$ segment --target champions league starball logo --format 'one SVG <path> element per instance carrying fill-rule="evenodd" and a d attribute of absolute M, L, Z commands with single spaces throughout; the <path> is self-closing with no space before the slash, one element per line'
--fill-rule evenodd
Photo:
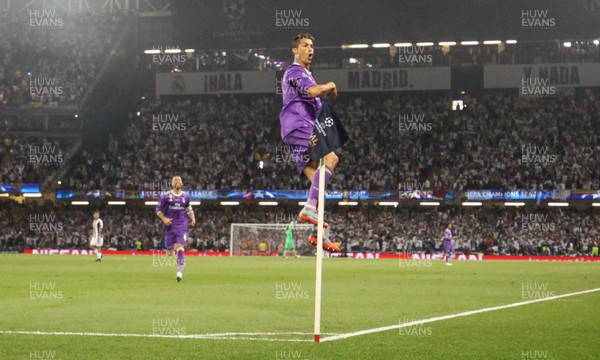
<path fill-rule="evenodd" d="M 262 31 L 254 27 L 248 28 L 244 22 L 246 14 L 245 1 L 243 0 L 224 0 L 222 3 L 222 16 L 218 17 L 224 21 L 219 21 L 219 25 L 212 33 L 212 37 L 227 42 L 234 42 L 239 44 L 251 42 L 253 40 L 263 37 Z"/>
<path fill-rule="evenodd" d="M 238 21 L 245 15 L 245 11 L 244 0 L 223 0 L 223 11 L 228 18 L 232 20 Z"/>
<path fill-rule="evenodd" d="M 329 117 L 328 117 L 324 120 L 324 124 L 326 127 L 330 127 L 333 126 L 334 123 L 333 118 Z"/>

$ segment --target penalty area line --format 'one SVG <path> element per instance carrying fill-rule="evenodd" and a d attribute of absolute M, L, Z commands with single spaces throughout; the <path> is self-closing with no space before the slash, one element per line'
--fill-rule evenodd
<path fill-rule="evenodd" d="M 596 292 L 600 291 L 600 288 L 586 290 L 570 293 L 537 299 L 530 300 L 504 305 L 469 311 L 426 319 L 420 320 L 394 325 L 364 330 L 350 333 L 342 334 L 321 338 L 320 342 L 334 341 L 364 335 L 387 331 L 407 327 L 451 319 L 500 310 L 522 306 L 540 302 L 549 301 L 574 296 Z"/>

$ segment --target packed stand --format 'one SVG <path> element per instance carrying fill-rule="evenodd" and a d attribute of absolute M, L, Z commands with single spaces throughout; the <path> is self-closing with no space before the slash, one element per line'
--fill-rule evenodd
<path fill-rule="evenodd" d="M 592 247 L 600 245 L 600 214 L 593 212 L 552 210 L 461 208 L 431 209 L 367 207 L 356 209 L 332 208 L 328 213 L 327 220 L 331 226 L 330 239 L 335 242 L 346 252 L 406 253 L 435 253 L 441 250 L 443 232 L 448 223 L 453 223 L 456 253 L 475 254 L 580 256 L 591 254 Z M 25 249 L 88 249 L 92 219 L 92 210 L 66 205 L 47 203 L 43 205 L 21 204 L 5 200 L 0 205 L 0 251 L 21 251 Z M 196 226 L 189 229 L 188 244 L 197 251 L 229 251 L 230 223 L 274 223 L 287 224 L 298 215 L 293 208 L 266 209 L 262 207 L 206 208 L 194 207 L 197 220 Z M 139 241 L 143 250 L 164 249 L 162 224 L 155 214 L 154 207 L 100 207 L 100 215 L 104 223 L 104 246 L 117 250 L 136 249 Z M 281 244 L 286 239 L 282 230 Z M 301 245 L 305 239 L 297 239 Z"/>
<path fill-rule="evenodd" d="M 579 95 L 559 94 L 550 98 L 531 98 L 499 92 L 490 92 L 478 97 L 465 98 L 466 107 L 459 111 L 450 110 L 451 99 L 443 94 L 409 95 L 398 94 L 349 96 L 338 100 L 336 107 L 351 139 L 339 152 L 340 162 L 331 181 L 331 189 L 393 191 L 416 189 L 430 190 L 442 198 L 447 191 L 461 192 L 468 189 L 527 190 L 600 189 L 600 153 L 598 134 L 600 123 L 600 98 L 597 92 L 586 90 Z M 195 100 L 157 101 L 143 105 L 140 116 L 133 116 L 124 133 L 113 134 L 109 151 L 82 152 L 64 184 L 78 190 L 147 190 L 176 174 L 182 176 L 188 188 L 201 190 L 306 189 L 309 181 L 297 175 L 295 162 L 280 140 L 278 115 L 281 100 L 274 96 L 250 96 L 246 97 L 205 97 Z"/>
<path fill-rule="evenodd" d="M 74 137 L 46 138 L 42 137 L 33 137 L 10 135 L 6 135 L 1 138 L 0 149 L 0 174 L 2 177 L 2 184 L 39 184 L 44 189 L 52 187 L 54 179 L 67 160 L 67 156 L 70 150 L 72 150 L 78 139 Z"/>
<path fill-rule="evenodd" d="M 77 165 L 71 172 L 66 184 L 80 190 L 97 189 L 112 191 L 116 189 L 139 190 L 155 189 L 154 185 L 176 174 L 182 177 L 187 188 L 204 189 L 290 188 L 290 173 L 283 169 L 280 179 L 272 177 L 275 171 L 260 170 L 253 158 L 256 149 L 263 144 L 272 143 L 274 153 L 279 135 L 277 105 L 274 97 L 256 97 L 246 101 L 230 98 L 226 100 L 212 98 L 196 101 L 156 102 L 146 105 L 141 116 L 133 117 L 125 132 L 114 136 L 107 152 L 82 152 Z"/>
<path fill-rule="evenodd" d="M 0 107 L 16 107 L 25 108 L 52 107 L 56 108 L 77 107 L 88 89 L 93 83 L 99 71 L 106 60 L 117 37 L 121 16 L 112 14 L 96 15 L 89 13 L 78 14 L 49 10 L 36 10 L 36 12 L 10 17 L 8 21 L 0 23 L 0 31 L 3 35 L 0 39 Z"/>
<path fill-rule="evenodd" d="M 501 189 L 505 190 L 524 189 L 529 190 L 600 189 L 600 150 L 598 132 L 600 125 L 600 98 L 597 92 L 587 90 L 580 96 L 561 94 L 548 98 L 532 98 L 512 95 L 490 94 L 467 102 L 467 107 L 444 128 L 449 155 L 440 163 L 439 171 L 434 176 L 433 182 L 447 185 L 450 190 L 461 191 L 468 189 Z"/>
<path fill-rule="evenodd" d="M 117 189 L 136 190 L 153 189 L 155 184 L 176 174 L 182 176 L 188 188 L 205 190 L 226 189 L 306 189 L 307 181 L 297 175 L 295 162 L 281 141 L 278 113 L 281 106 L 277 98 L 269 95 L 245 99 L 227 98 L 210 98 L 170 102 L 156 101 L 142 108 L 141 115 L 132 118 L 130 124 L 122 134 L 114 135 L 107 152 L 83 152 L 65 184 L 78 190 L 98 189 L 112 191 Z M 433 159 L 432 138 L 423 133 L 398 132 L 398 112 L 427 112 L 427 121 L 438 121 L 448 114 L 446 97 L 420 100 L 411 98 L 388 99 L 375 104 L 358 98 L 336 105 L 352 140 L 341 151 L 341 163 L 331 183 L 334 189 L 356 189 L 395 190 L 399 184 L 422 183 L 428 178 Z"/>

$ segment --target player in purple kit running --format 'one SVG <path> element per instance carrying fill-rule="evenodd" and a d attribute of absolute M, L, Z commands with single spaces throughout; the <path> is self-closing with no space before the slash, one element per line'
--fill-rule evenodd
<path fill-rule="evenodd" d="M 172 179 L 172 190 L 168 192 L 161 194 L 159 203 L 156 209 L 156 214 L 162 221 L 164 225 L 164 234 L 166 249 L 177 253 L 177 261 L 178 269 L 176 279 L 178 282 L 182 280 L 184 263 L 184 248 L 186 244 L 188 228 L 188 222 L 190 227 L 195 225 L 195 217 L 190 204 L 190 195 L 182 191 L 183 183 L 180 176 L 174 176 Z"/>
<path fill-rule="evenodd" d="M 453 240 L 452 228 L 452 224 L 450 222 L 447 227 L 444 231 L 443 240 L 443 254 L 445 257 L 445 264 L 449 266 L 453 265 L 449 262 L 450 256 L 454 251 Z"/>
<path fill-rule="evenodd" d="M 318 193 L 320 178 L 318 169 L 320 164 L 316 161 L 311 161 L 307 154 L 312 135 L 315 122 L 321 108 L 321 96 L 327 96 L 333 101 L 337 96 L 337 89 L 335 83 L 317 84 L 309 70 L 314 54 L 313 37 L 308 33 L 301 33 L 296 35 L 292 43 L 292 51 L 294 55 L 294 63 L 287 68 L 283 76 L 282 82 L 283 106 L 280 113 L 281 135 L 283 143 L 291 151 L 296 163 L 299 174 L 304 174 L 311 182 L 308 198 L 305 206 L 299 214 L 299 219 L 317 225 L 317 211 Z M 339 160 L 335 152 L 331 152 L 324 157 L 325 168 L 325 188 Z M 325 250 L 340 252 L 339 248 L 332 243 L 328 239 L 324 238 L 323 246 Z M 316 246 L 316 233 L 314 230 L 308 240 Z M 326 222 L 323 227 L 329 227 Z"/>

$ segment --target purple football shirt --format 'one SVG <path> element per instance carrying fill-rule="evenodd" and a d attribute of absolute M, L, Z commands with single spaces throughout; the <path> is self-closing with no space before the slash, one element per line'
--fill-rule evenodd
<path fill-rule="evenodd" d="M 445 228 L 444 235 L 444 240 L 448 241 L 452 240 L 453 236 L 451 230 L 447 228 L 446 230 Z"/>
<path fill-rule="evenodd" d="M 179 234 L 187 233 L 189 219 L 187 215 L 188 212 L 192 211 L 190 203 L 190 195 L 184 191 L 179 195 L 175 195 L 172 190 L 171 191 L 161 194 L 159 203 L 156 209 L 156 213 L 161 212 L 163 213 L 165 217 L 172 219 L 172 224 L 169 226 L 165 226 L 165 229 Z"/>
<path fill-rule="evenodd" d="M 281 82 L 283 98 L 283 106 L 280 114 L 281 134 L 282 140 L 290 133 L 299 128 L 304 127 L 309 128 L 311 133 L 313 128 L 321 107 L 321 102 L 320 98 L 311 98 L 308 94 L 308 89 L 312 86 L 317 84 L 309 70 L 296 63 L 294 63 L 287 68 L 284 74 Z"/>

